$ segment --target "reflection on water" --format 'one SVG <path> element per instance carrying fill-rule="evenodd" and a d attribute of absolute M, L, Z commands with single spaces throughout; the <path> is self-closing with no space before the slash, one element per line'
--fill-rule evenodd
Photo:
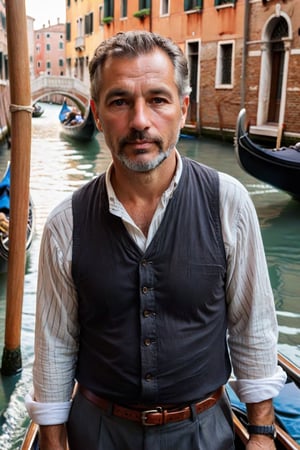
<path fill-rule="evenodd" d="M 110 161 L 110 154 L 101 135 L 89 143 L 74 142 L 61 136 L 58 120 L 59 105 L 44 105 L 46 111 L 42 117 L 33 119 L 33 129 L 30 190 L 35 207 L 36 219 L 36 232 L 27 262 L 25 278 L 21 346 L 22 350 L 23 368 L 22 374 L 15 377 L 0 377 L 0 411 L 1 415 L 0 446 L 1 450 L 19 449 L 27 422 L 23 398 L 31 383 L 31 370 L 33 358 L 33 347 L 35 296 L 39 246 L 42 230 L 47 216 L 54 206 L 78 187 L 106 169 Z M 236 177 L 244 184 L 250 193 L 258 213 L 263 236 L 278 315 L 279 327 L 279 348 L 289 357 L 300 365 L 300 308 L 298 280 L 300 273 L 300 243 L 298 230 L 300 219 L 300 205 L 291 199 L 288 195 L 258 181 L 241 170 L 235 159 L 232 145 L 217 141 L 202 139 L 182 139 L 178 145 L 181 153 Z M 3 347 L 5 314 L 6 274 L 0 274 L 0 339 Z M 3 171 L 10 156 L 10 150 L 0 148 L 0 170 Z"/>

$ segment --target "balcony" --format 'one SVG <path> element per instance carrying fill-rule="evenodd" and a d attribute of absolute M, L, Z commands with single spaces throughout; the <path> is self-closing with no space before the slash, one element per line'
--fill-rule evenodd
<path fill-rule="evenodd" d="M 85 50 L 85 38 L 82 36 L 78 36 L 80 37 L 76 37 L 75 42 L 75 47 L 76 51 L 82 52 L 81 51 Z"/>

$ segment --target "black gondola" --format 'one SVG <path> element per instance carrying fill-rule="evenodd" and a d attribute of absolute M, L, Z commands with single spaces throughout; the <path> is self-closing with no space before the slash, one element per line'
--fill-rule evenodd
<path fill-rule="evenodd" d="M 0 183 L 0 213 L 4 214 L 9 221 L 10 209 L 10 163 L 8 163 L 5 173 Z M 0 272 L 6 271 L 7 267 L 7 263 L 9 251 L 9 234 L 1 230 L 0 231 Z M 27 225 L 26 247 L 26 251 L 29 250 L 30 246 L 32 242 L 34 231 L 34 214 L 32 201 L 30 198 L 29 205 L 29 209 Z"/>
<path fill-rule="evenodd" d="M 296 143 L 295 146 L 275 148 L 265 148 L 253 142 L 250 138 L 248 133 L 245 128 L 245 122 L 246 110 L 242 109 L 238 116 L 236 128 L 235 145 L 235 150 L 237 159 L 241 167 L 248 173 L 258 179 L 278 189 L 286 192 L 291 195 L 294 199 L 300 201 L 300 185 L 299 181 L 300 173 L 300 143 Z"/>
<path fill-rule="evenodd" d="M 72 110 L 68 106 L 64 100 L 61 110 L 60 109 L 59 118 L 63 135 L 75 139 L 85 141 L 91 140 L 97 134 L 97 130 L 92 112 L 90 108 L 87 117 L 84 117 L 83 120 L 77 123 L 69 123 L 67 119 L 68 115 Z"/>
<path fill-rule="evenodd" d="M 38 104 L 34 104 L 33 106 L 32 117 L 34 117 L 34 118 L 42 116 L 43 112 L 44 114 L 44 109 L 39 105 Z"/>

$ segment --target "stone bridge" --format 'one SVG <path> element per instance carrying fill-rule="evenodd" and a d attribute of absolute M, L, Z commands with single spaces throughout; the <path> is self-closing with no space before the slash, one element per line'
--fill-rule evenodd
<path fill-rule="evenodd" d="M 57 76 L 49 76 L 43 75 L 31 80 L 31 85 L 32 103 L 36 102 L 44 97 L 48 95 L 55 94 L 60 94 L 71 99 L 81 110 L 85 110 L 88 106 L 90 97 L 89 86 L 88 86 L 78 79 L 73 77 Z"/>

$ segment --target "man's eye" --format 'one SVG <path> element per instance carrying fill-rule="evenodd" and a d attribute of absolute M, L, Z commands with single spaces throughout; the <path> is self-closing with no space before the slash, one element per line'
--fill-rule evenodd
<path fill-rule="evenodd" d="M 115 99 L 117 100 L 113 100 L 112 104 L 115 106 L 121 106 L 125 104 L 126 103 L 124 99 Z"/>
<path fill-rule="evenodd" d="M 167 101 L 163 98 L 159 97 L 156 97 L 152 99 L 153 103 L 157 104 L 161 104 L 166 102 Z"/>

